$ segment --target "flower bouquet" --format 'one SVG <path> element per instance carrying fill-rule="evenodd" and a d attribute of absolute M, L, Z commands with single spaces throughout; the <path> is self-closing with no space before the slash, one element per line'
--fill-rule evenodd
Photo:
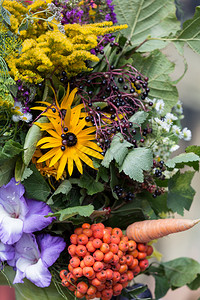
<path fill-rule="evenodd" d="M 161 51 L 172 42 L 180 55 L 184 55 L 183 47 L 186 43 L 193 51 L 199 53 L 199 28 L 200 10 L 198 6 L 194 17 L 181 25 L 176 16 L 176 7 L 174 1 L 148 0 L 105 0 L 34 0 L 2 0 L 0 10 L 1 42 L 0 53 L 0 241 L 1 284 L 9 284 L 15 287 L 16 299 L 51 299 L 98 298 L 108 300 L 113 297 L 133 299 L 152 299 L 151 292 L 157 300 L 170 290 L 186 285 L 191 289 L 197 289 L 200 285 L 200 263 L 190 258 L 180 258 L 167 262 L 156 261 L 159 255 L 154 245 L 155 240 L 163 236 L 191 228 L 199 222 L 174 218 L 175 212 L 182 216 L 185 210 L 189 210 L 195 193 L 190 184 L 195 172 L 199 170 L 200 146 L 188 146 L 184 153 L 171 157 L 171 153 L 179 149 L 178 140 L 191 141 L 191 131 L 187 128 L 182 128 L 183 110 L 177 91 L 176 84 L 182 77 L 173 82 L 169 77 L 175 66 Z M 155 291 L 149 291 L 145 285 L 136 285 L 137 275 L 142 274 L 155 276 Z M 141 296 L 145 289 L 148 294 Z M 183 166 L 190 166 L 186 171 Z"/>

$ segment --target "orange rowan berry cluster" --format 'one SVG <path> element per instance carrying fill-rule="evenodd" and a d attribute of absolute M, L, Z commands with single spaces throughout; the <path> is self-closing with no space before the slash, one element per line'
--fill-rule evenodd
<path fill-rule="evenodd" d="M 122 289 L 126 287 L 131 280 L 138 274 L 143 271 L 148 267 L 148 261 L 146 257 L 151 255 L 154 249 L 149 245 L 138 243 L 132 240 L 129 240 L 127 236 L 123 235 L 122 230 L 118 228 L 105 227 L 102 223 L 92 224 L 84 223 L 81 228 L 76 228 L 70 238 L 71 244 L 68 248 L 68 251 L 71 256 L 70 262 L 68 266 L 68 270 L 63 270 L 59 273 L 62 280 L 62 285 L 65 286 L 74 293 L 77 298 L 81 298 L 86 297 L 86 299 L 100 298 L 103 300 L 109 300 L 113 296 L 117 296 L 121 294 Z"/>

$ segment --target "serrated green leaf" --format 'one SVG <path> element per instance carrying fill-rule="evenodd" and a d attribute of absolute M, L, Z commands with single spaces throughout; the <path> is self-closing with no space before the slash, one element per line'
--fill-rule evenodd
<path fill-rule="evenodd" d="M 179 49 L 181 45 L 186 44 L 195 52 L 199 54 L 200 54 L 200 7 L 196 7 L 196 11 L 192 19 L 188 20 L 183 23 L 183 29 L 180 31 L 178 33 L 174 38 L 173 41 L 175 45 L 178 43 L 178 45 Z"/>
<path fill-rule="evenodd" d="M 21 181 L 23 181 L 33 174 L 33 172 L 30 168 L 26 167 L 24 170 L 23 174 L 21 178 Z"/>
<path fill-rule="evenodd" d="M 185 150 L 186 153 L 188 153 L 192 152 L 199 156 L 200 158 L 200 146 L 194 145 L 190 145 L 192 146 L 188 146 Z"/>
<path fill-rule="evenodd" d="M 159 0 L 114 0 L 113 3 L 115 6 L 115 10 L 119 24 L 128 24 L 128 29 L 122 31 L 127 37 L 133 47 L 136 47 L 149 37 L 154 38 L 158 38 L 167 36 L 172 33 L 176 33 L 180 28 L 180 24 L 177 20 L 175 13 L 175 6 L 173 1 L 169 0 L 165 1 Z M 165 47 L 168 43 L 161 40 L 150 40 L 143 44 L 138 50 L 144 52 L 149 52 L 157 49 Z"/>
<path fill-rule="evenodd" d="M 124 159 L 128 152 L 128 147 L 133 147 L 133 145 L 125 140 L 121 134 L 116 134 L 118 135 L 115 135 L 111 143 L 110 147 L 106 152 L 105 156 L 102 162 L 102 165 L 107 168 L 108 168 L 110 163 L 114 158 L 118 164 L 121 165 Z"/>
<path fill-rule="evenodd" d="M 149 114 L 147 112 L 143 111 L 139 111 L 135 113 L 129 120 L 131 122 L 132 122 L 134 127 L 136 128 L 138 127 L 145 122 Z"/>
<path fill-rule="evenodd" d="M 188 171 L 184 173 L 180 173 L 180 171 L 178 171 L 173 177 L 169 179 L 168 186 L 168 192 L 167 205 L 173 212 L 177 212 L 178 214 L 183 215 L 184 213 L 184 209 L 189 210 L 193 200 L 195 193 L 194 189 L 190 185 L 195 172 Z"/>
<path fill-rule="evenodd" d="M 24 179 L 23 184 L 25 188 L 27 197 L 30 198 L 42 201 L 46 201 L 48 197 L 51 190 L 49 186 L 46 182 L 43 176 L 42 176 L 34 165 L 33 164 L 30 168 L 33 172 L 33 174 L 26 179 Z"/>
<path fill-rule="evenodd" d="M 72 186 L 69 180 L 64 180 L 58 187 L 52 196 L 48 199 L 47 204 L 53 204 L 54 200 L 53 202 L 53 198 L 56 194 L 57 195 L 61 193 L 65 195 L 67 195 L 70 191 L 72 188 Z"/>
<path fill-rule="evenodd" d="M 169 281 L 171 286 L 176 287 L 180 287 L 190 283 L 197 277 L 197 275 L 200 271 L 200 264 L 196 261 L 195 260 L 190 258 L 182 257 L 183 258 L 178 258 L 161 264 L 164 266 L 166 276 Z"/>
<path fill-rule="evenodd" d="M 12 159 L 8 160 L 10 161 L 5 161 L 5 162 L 0 164 L 0 187 L 5 184 L 7 184 L 14 175 L 13 173 L 14 173 L 15 160 L 14 158 Z"/>
<path fill-rule="evenodd" d="M 28 166 L 36 149 L 37 142 L 39 141 L 42 136 L 42 132 L 40 129 L 40 127 L 35 124 L 33 124 L 31 128 L 29 130 L 26 136 L 24 145 L 24 149 L 23 160 L 25 164 L 26 165 Z M 39 119 L 38 122 L 43 123 L 47 122 L 47 118 L 45 117 L 43 117 Z"/>
<path fill-rule="evenodd" d="M 133 59 L 133 64 L 136 69 L 140 70 L 141 73 L 149 78 L 149 85 L 150 91 L 148 97 L 151 99 L 156 98 L 161 99 L 165 102 L 165 106 L 163 111 L 163 115 L 167 113 L 167 112 L 171 112 L 172 107 L 177 103 L 178 99 L 178 95 L 177 88 L 173 84 L 171 80 L 169 75 L 173 72 L 174 68 L 174 64 L 168 60 L 164 54 L 157 50 L 153 52 L 146 57 L 145 58 L 138 54 L 136 54 L 132 57 Z"/>
<path fill-rule="evenodd" d="M 196 170 L 200 169 L 199 168 L 199 162 L 200 158 L 199 156 L 195 154 L 190 152 L 191 153 L 183 153 L 173 158 L 168 160 L 165 164 L 168 168 L 172 169 L 176 167 L 177 168 L 182 168 L 186 165 L 191 166 Z"/>
<path fill-rule="evenodd" d="M 12 140 L 8 140 L 3 147 L 3 148 L 0 149 L 0 164 L 14 157 L 23 151 L 21 144 Z"/>
<path fill-rule="evenodd" d="M 122 171 L 132 179 L 137 181 L 139 182 L 143 182 L 144 178 L 143 171 L 149 171 L 151 168 L 153 164 L 153 155 L 151 150 L 147 148 L 143 147 L 139 148 L 136 148 L 130 151 L 126 157 L 125 158 L 122 165 L 120 167 L 120 172 L 122 172 Z"/>
<path fill-rule="evenodd" d="M 96 182 L 93 177 L 91 177 L 88 173 L 87 175 L 86 173 L 82 175 L 79 182 L 79 186 L 82 188 L 85 188 L 87 191 L 88 195 L 93 195 L 97 193 L 102 192 L 104 189 L 104 185 L 99 182 Z"/>
<path fill-rule="evenodd" d="M 76 215 L 79 215 L 84 217 L 88 217 L 92 214 L 94 210 L 94 206 L 90 204 L 89 205 L 83 206 L 76 206 L 67 208 L 59 211 L 55 213 L 51 213 L 47 215 L 50 216 L 54 216 L 59 217 L 59 220 L 62 221 L 63 221 L 72 217 Z"/>

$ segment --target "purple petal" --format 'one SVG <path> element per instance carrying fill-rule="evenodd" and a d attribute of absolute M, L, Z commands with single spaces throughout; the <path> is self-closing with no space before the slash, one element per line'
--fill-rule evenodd
<path fill-rule="evenodd" d="M 24 273 L 17 269 L 16 274 L 14 279 L 13 284 L 20 283 L 24 283 L 23 278 L 25 278 L 25 274 Z"/>
<path fill-rule="evenodd" d="M 15 247 L 16 255 L 16 260 L 17 260 L 21 257 L 22 257 L 28 260 L 32 263 L 36 261 L 40 258 L 40 254 L 36 240 L 34 235 L 32 234 L 28 234 L 24 233 L 21 238 L 16 244 Z"/>
<path fill-rule="evenodd" d="M 46 267 L 48 267 L 52 265 L 57 259 L 62 251 L 65 249 L 66 245 L 63 238 L 59 237 L 55 237 L 48 234 L 40 234 L 37 238 L 38 244 L 41 250 L 41 258 Z"/>
<path fill-rule="evenodd" d="M 0 261 L 12 260 L 14 258 L 15 250 L 13 246 L 12 245 L 8 245 L 4 244 L 1 242 L 0 243 Z"/>
<path fill-rule="evenodd" d="M 0 240 L 5 244 L 13 244 L 18 241 L 21 237 L 23 232 L 23 221 L 19 219 L 13 218 L 6 216 L 5 216 L 1 222 L 0 225 Z"/>
<path fill-rule="evenodd" d="M 36 231 L 39 231 L 44 228 L 48 226 L 55 218 L 49 217 L 43 217 L 49 213 L 52 212 L 49 206 L 43 202 L 38 201 L 29 199 L 27 199 L 27 203 L 29 210 L 24 221 L 24 232 L 29 233 Z"/>
<path fill-rule="evenodd" d="M 51 275 L 50 271 L 46 268 L 41 259 L 39 259 L 37 263 L 27 267 L 25 271 L 26 278 L 33 282 L 36 286 L 41 287 L 47 287 L 50 285 L 51 281 Z"/>
<path fill-rule="evenodd" d="M 27 207 L 26 202 L 23 196 L 24 192 L 24 188 L 22 184 L 17 184 L 14 178 L 12 178 L 8 184 L 1 187 L 0 190 L 0 204 L 5 208 L 6 212 L 15 217 L 20 217 L 21 215 L 22 219 L 27 212 Z"/>

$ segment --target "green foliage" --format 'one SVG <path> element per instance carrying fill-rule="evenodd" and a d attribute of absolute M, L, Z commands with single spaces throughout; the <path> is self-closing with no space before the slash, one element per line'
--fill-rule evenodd
<path fill-rule="evenodd" d="M 136 148 L 132 150 L 128 153 L 119 169 L 121 173 L 121 171 L 122 171 L 132 179 L 135 180 L 139 182 L 143 182 L 144 178 L 143 171 L 149 171 L 153 165 L 153 155 L 151 150 L 147 148 L 143 147 L 139 147 L 141 148 Z"/>
<path fill-rule="evenodd" d="M 187 283 L 188 287 L 192 290 L 195 290 L 199 288 L 200 286 L 200 274 L 198 274 L 196 278 L 191 282 L 188 284 Z"/>
<path fill-rule="evenodd" d="M 185 150 L 186 153 L 188 153 L 192 152 L 199 156 L 200 156 L 200 146 L 194 145 L 190 145 L 192 146 L 188 146 Z"/>
<path fill-rule="evenodd" d="M 115 11 L 117 15 L 118 22 L 121 24 L 128 24 L 128 29 L 122 33 L 127 36 L 128 41 L 131 45 L 132 48 L 136 47 L 141 44 L 145 40 L 149 38 L 159 38 L 164 37 L 176 32 L 180 27 L 180 25 L 176 18 L 175 13 L 175 6 L 172 0 L 168 0 L 163 2 L 162 0 L 123 0 L 123 2 L 119 0 L 114 0 L 113 2 L 115 6 Z M 166 46 L 167 42 L 157 39 L 159 40 L 152 40 L 148 41 L 139 48 L 139 51 L 145 52 L 149 52 Z"/>
<path fill-rule="evenodd" d="M 57 212 L 48 214 L 48 216 L 54 216 L 59 217 L 59 221 L 63 221 L 68 219 L 76 215 L 79 215 L 84 217 L 88 217 L 92 214 L 94 210 L 94 206 L 90 204 L 89 205 L 83 206 L 70 207 L 59 211 Z"/>
<path fill-rule="evenodd" d="M 144 75 L 149 77 L 149 86 L 150 90 L 149 95 L 150 100 L 152 98 L 163 99 L 165 103 L 164 112 L 163 110 L 163 115 L 168 112 L 170 112 L 172 108 L 176 103 L 178 99 L 178 95 L 177 88 L 173 84 L 171 80 L 169 75 L 173 72 L 174 68 L 174 64 L 168 60 L 164 54 L 157 50 L 151 52 L 148 56 L 144 57 L 139 54 L 133 55 L 133 65 Z"/>
<path fill-rule="evenodd" d="M 165 164 L 169 169 L 179 168 L 183 168 L 186 165 L 193 167 L 197 172 L 199 169 L 199 163 L 200 157 L 197 155 L 193 153 L 183 153 L 173 158 L 168 160 Z"/>
<path fill-rule="evenodd" d="M 23 184 L 25 188 L 27 197 L 30 198 L 46 202 L 51 190 L 49 186 L 42 175 L 41 175 L 37 169 L 33 164 L 30 168 L 33 172 L 28 178 L 24 179 Z"/>
<path fill-rule="evenodd" d="M 139 111 L 137 112 L 128 120 L 134 124 L 134 128 L 136 128 L 143 124 L 146 120 L 149 114 L 147 112 L 143 111 Z"/>
<path fill-rule="evenodd" d="M 135 298 L 135 296 L 139 295 L 141 293 L 145 292 L 148 287 L 146 284 L 145 286 L 141 286 L 131 290 L 125 289 L 124 288 L 122 292 L 122 296 L 124 296 L 126 298 L 131 300 L 131 299 Z M 143 298 L 143 300 L 149 300 L 152 298 Z"/>
<path fill-rule="evenodd" d="M 93 177 L 86 173 L 84 173 L 81 177 L 79 182 L 79 186 L 82 188 L 85 188 L 87 190 L 87 194 L 89 195 L 93 195 L 97 193 L 102 192 L 104 189 L 104 185 L 101 183 L 94 180 Z"/>
<path fill-rule="evenodd" d="M 194 189 L 190 185 L 195 172 L 189 171 L 185 171 L 187 172 L 181 174 L 179 170 L 173 177 L 169 179 L 168 186 L 167 204 L 170 209 L 174 212 L 176 212 L 181 215 L 185 214 L 184 213 L 184 209 L 189 210 L 191 206 L 195 193 Z"/>
<path fill-rule="evenodd" d="M 48 199 L 47 203 L 49 204 L 53 204 L 54 200 L 54 197 L 59 194 L 61 193 L 62 194 L 67 195 L 70 191 L 72 188 L 72 186 L 69 180 L 64 180 L 58 187 L 50 198 Z"/>

